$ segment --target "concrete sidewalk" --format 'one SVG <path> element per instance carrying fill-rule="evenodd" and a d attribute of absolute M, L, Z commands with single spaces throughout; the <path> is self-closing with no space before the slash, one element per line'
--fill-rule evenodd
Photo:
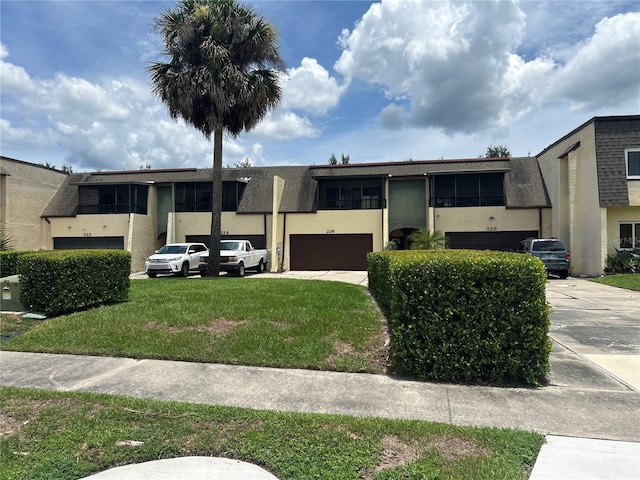
<path fill-rule="evenodd" d="M 539 432 L 547 438 L 530 477 L 534 480 L 560 479 L 640 479 L 640 393 L 633 372 L 638 360 L 640 318 L 637 311 L 638 293 L 603 286 L 582 280 L 568 280 L 548 283 L 547 294 L 553 307 L 551 335 L 554 348 L 551 357 L 551 385 L 540 388 L 505 388 L 427 383 L 377 375 L 267 368 L 121 358 L 0 352 L 1 385 L 64 391 L 86 391 L 148 398 L 281 411 L 324 413 L 431 421 L 467 425 L 515 428 Z M 92 476 L 97 480 L 154 478 L 231 479 L 239 478 L 274 479 L 266 472 L 243 473 L 249 466 L 224 459 L 191 458 L 129 466 Z M 363 282 L 361 273 L 304 272 L 290 275 L 276 274 L 288 278 L 350 279 L 353 284 Z M 629 371 L 616 367 L 620 363 L 632 366 Z M 167 476 L 175 468 L 179 476 Z M 600 357 L 606 357 L 612 368 Z M 259 275 L 247 279 L 267 277 Z"/>
<path fill-rule="evenodd" d="M 537 480 L 552 478 L 597 478 L 640 479 L 640 434 L 637 417 L 640 410 L 640 392 L 623 388 L 616 390 L 598 390 L 578 387 L 506 388 L 426 383 L 377 375 L 263 368 L 153 360 L 25 353 L 2 351 L 0 355 L 3 385 L 63 391 L 85 391 L 155 399 L 241 407 L 265 410 L 324 413 L 444 422 L 453 424 L 525 429 L 569 439 L 562 443 L 549 442 L 543 448 L 531 478 Z M 619 449 L 602 449 L 601 443 L 590 443 L 586 439 L 617 440 Z M 578 458 L 586 456 L 593 464 L 585 474 L 581 469 L 586 463 Z M 559 471 L 573 471 L 575 476 L 553 475 Z M 235 477 L 191 476 L 194 480 L 212 478 L 231 478 Z M 200 468 L 203 460 L 190 463 L 195 468 Z M 138 476 L 126 477 L 120 471 L 118 478 L 146 478 Z M 613 471 L 621 472 L 616 476 L 607 475 Z M 160 468 L 153 463 L 145 468 Z M 147 478 L 172 478 L 153 475 Z M 615 470 L 610 463 L 615 460 Z"/>

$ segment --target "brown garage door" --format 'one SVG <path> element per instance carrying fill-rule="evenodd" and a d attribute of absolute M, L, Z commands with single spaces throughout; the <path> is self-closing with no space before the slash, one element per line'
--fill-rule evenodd
<path fill-rule="evenodd" d="M 372 251 L 373 239 L 372 234 L 320 234 L 316 235 L 291 235 L 290 239 L 291 245 L 291 270 L 367 270 L 366 254 Z"/>
<path fill-rule="evenodd" d="M 504 251 L 516 250 L 520 241 L 528 237 L 538 237 L 538 231 L 491 231 L 489 232 L 445 232 L 445 236 L 449 239 L 449 247 L 457 249 L 495 250 Z"/>

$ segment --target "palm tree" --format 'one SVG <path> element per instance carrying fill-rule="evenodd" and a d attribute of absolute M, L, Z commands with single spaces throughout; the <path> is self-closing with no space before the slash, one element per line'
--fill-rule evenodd
<path fill-rule="evenodd" d="M 168 108 L 170 116 L 174 119 L 182 118 L 210 139 L 213 133 L 213 165 L 211 247 L 209 258 L 209 271 L 212 276 L 219 276 L 222 203 L 222 142 L 225 129 L 232 136 L 251 129 L 273 108 L 279 104 L 282 94 L 279 82 L 279 71 L 285 67 L 278 46 L 276 29 L 250 7 L 241 4 L 234 0 L 183 0 L 174 8 L 169 8 L 155 20 L 154 29 L 162 37 L 164 44 L 163 56 L 169 57 L 167 63 L 160 62 L 152 63 L 147 69 L 151 77 L 154 93 Z"/>
<path fill-rule="evenodd" d="M 424 250 L 448 248 L 448 238 L 439 231 L 416 231 L 410 235 L 411 244 L 410 247 L 411 250 Z"/>

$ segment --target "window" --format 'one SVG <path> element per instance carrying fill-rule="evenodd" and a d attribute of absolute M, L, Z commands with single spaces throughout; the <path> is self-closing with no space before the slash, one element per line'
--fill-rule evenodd
<path fill-rule="evenodd" d="M 626 223 L 619 223 L 619 249 L 629 249 L 640 248 L 640 222 L 630 222 Z"/>
<path fill-rule="evenodd" d="M 625 152 L 626 156 L 627 176 L 628 179 L 640 179 L 640 149 L 638 150 L 628 150 Z"/>
<path fill-rule="evenodd" d="M 227 212 L 232 211 L 237 211 L 238 206 L 243 195 L 246 184 L 241 182 L 223 182 L 222 203 L 222 210 Z"/>
<path fill-rule="evenodd" d="M 380 178 L 364 178 L 362 179 L 351 179 L 321 180 L 319 183 L 319 188 L 318 209 L 326 210 L 337 209 L 375 209 L 384 208 L 383 189 L 383 180 Z"/>
<path fill-rule="evenodd" d="M 481 174 L 456 174 L 436 175 L 432 176 L 432 184 L 430 205 L 436 207 L 501 206 L 505 204 L 504 195 L 504 173 L 483 173 Z"/>
<path fill-rule="evenodd" d="M 211 212 L 212 184 L 209 182 L 203 182 L 201 183 L 177 183 L 175 186 L 175 212 Z"/>
<path fill-rule="evenodd" d="M 78 213 L 83 214 L 115 214 L 130 213 L 147 214 L 148 185 L 130 185 L 114 184 L 112 185 L 88 186 L 79 186 L 79 200 Z"/>
<path fill-rule="evenodd" d="M 176 212 L 212 212 L 212 182 L 199 182 L 197 183 L 177 183 L 175 186 L 175 208 Z M 246 184 L 241 182 L 223 182 L 222 201 L 222 212 L 236 211 L 242 197 Z"/>

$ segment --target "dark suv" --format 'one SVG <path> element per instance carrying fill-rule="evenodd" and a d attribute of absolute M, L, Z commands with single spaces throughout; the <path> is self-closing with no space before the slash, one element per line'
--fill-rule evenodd
<path fill-rule="evenodd" d="M 533 255 L 539 258 L 545 265 L 547 272 L 557 274 L 560 278 L 564 279 L 568 277 L 570 266 L 570 254 L 562 240 L 555 238 L 528 238 L 520 242 L 517 252 L 524 253 Z"/>

